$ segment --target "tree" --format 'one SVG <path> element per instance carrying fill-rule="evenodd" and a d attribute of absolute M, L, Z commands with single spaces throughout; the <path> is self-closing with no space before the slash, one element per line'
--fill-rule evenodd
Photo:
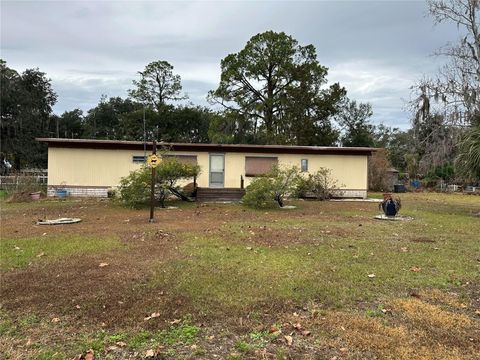
<path fill-rule="evenodd" d="M 200 167 L 196 165 L 185 164 L 180 162 L 174 158 L 166 158 L 155 169 L 155 197 L 160 203 L 161 207 L 165 207 L 165 201 L 171 193 L 176 196 L 180 194 L 178 187 L 178 181 L 185 179 L 189 179 L 199 175 L 200 171 Z M 132 171 L 129 175 L 121 179 L 118 191 L 120 202 L 127 206 L 135 208 L 146 204 L 150 197 L 151 181 L 151 168 L 144 166 L 136 171 Z"/>
<path fill-rule="evenodd" d="M 121 126 L 121 121 L 122 117 L 130 113 L 141 109 L 141 104 L 135 102 L 130 99 L 123 99 L 119 97 L 112 97 L 108 100 L 106 95 L 103 94 L 98 105 L 88 111 L 85 117 L 85 137 L 97 139 L 115 139 L 124 138 L 123 128 Z M 138 121 L 139 125 L 143 127 L 142 117 L 140 117 Z"/>
<path fill-rule="evenodd" d="M 459 153 L 455 161 L 455 165 L 458 173 L 466 179 L 477 183 L 480 179 L 480 126 L 477 126 L 467 133 L 461 141 L 459 147 Z"/>
<path fill-rule="evenodd" d="M 209 126 L 208 135 L 211 142 L 216 143 L 256 144 L 255 139 L 254 127 L 251 121 L 243 114 L 234 111 L 226 110 L 224 111 L 213 114 Z"/>
<path fill-rule="evenodd" d="M 49 136 L 54 137 L 61 138 L 59 137 L 68 138 L 80 138 L 83 136 L 84 128 L 84 122 L 83 113 L 81 109 L 75 109 L 71 111 L 66 111 L 60 116 L 54 114 L 50 116 L 49 121 L 48 128 L 48 132 Z"/>
<path fill-rule="evenodd" d="M 135 103 L 139 105 L 136 109 L 120 114 L 118 118 L 118 139 L 142 141 L 144 140 L 144 117 L 145 119 L 145 133 L 147 141 L 158 140 L 158 123 L 160 123 L 160 117 L 158 113 L 151 108 L 141 108 L 141 104 Z"/>
<path fill-rule="evenodd" d="M 197 143 L 208 143 L 209 141 L 208 135 L 209 125 L 212 114 L 210 110 L 203 107 L 189 105 L 191 106 L 181 106 L 171 109 L 168 113 L 164 114 L 164 120 L 159 124 L 161 127 L 159 133 L 160 137 L 163 141 Z"/>
<path fill-rule="evenodd" d="M 337 116 L 337 121 L 344 131 L 344 133 L 341 137 L 342 146 L 355 147 L 353 146 L 364 147 L 370 147 L 374 146 L 374 131 L 375 127 L 367 120 L 372 116 L 373 112 L 370 104 L 366 103 L 359 103 L 357 106 L 357 102 L 347 99 L 346 103 Z"/>
<path fill-rule="evenodd" d="M 177 183 L 181 180 L 188 179 L 192 179 L 200 174 L 200 168 L 198 165 L 194 165 L 182 163 L 174 158 L 167 158 L 169 159 L 164 159 L 156 169 L 156 186 L 160 203 L 163 209 L 165 206 L 165 201 L 170 193 L 178 197 L 180 193 Z"/>
<path fill-rule="evenodd" d="M 321 88 L 326 82 L 327 68 L 319 64 L 316 58 L 316 51 L 313 45 L 301 46 L 296 40 L 282 32 L 267 31 L 253 36 L 240 52 L 228 55 L 221 62 L 221 79 L 217 89 L 209 92 L 209 99 L 212 104 L 220 104 L 228 113 L 228 117 L 238 117 L 237 123 L 247 122 L 249 126 L 241 126 L 251 132 L 256 143 L 293 143 L 302 144 L 304 140 L 299 136 L 298 129 L 303 125 L 296 122 L 300 115 L 302 120 L 310 123 L 325 122 L 332 111 L 326 111 L 327 107 L 336 110 L 334 105 L 344 93 L 344 89 L 337 84 L 325 89 Z M 314 142 L 309 138 L 306 142 Z"/>
<path fill-rule="evenodd" d="M 145 119 L 146 137 L 149 141 L 154 139 L 169 142 L 208 143 L 209 139 L 208 134 L 210 121 L 213 114 L 209 109 L 198 106 L 182 106 L 178 107 L 169 107 L 168 111 L 163 113 L 159 113 L 151 108 L 141 109 L 122 114 L 119 118 L 119 137 L 125 139 L 143 141 L 143 116 L 145 110 Z"/>
<path fill-rule="evenodd" d="M 136 100 L 145 105 L 148 105 L 160 112 L 165 105 L 170 101 L 174 101 L 186 99 L 186 95 L 181 95 L 182 88 L 180 75 L 173 73 L 174 67 L 166 61 L 156 61 L 148 64 L 145 68 L 143 72 L 139 72 L 141 79 L 133 81 L 133 85 L 137 88 L 129 90 L 129 95 Z"/>
<path fill-rule="evenodd" d="M 251 207 L 258 208 L 265 208 L 272 207 L 276 202 L 280 207 L 284 207 L 284 196 L 295 193 L 300 174 L 298 167 L 282 168 L 275 166 L 270 172 L 260 177 L 254 179 L 249 186 L 247 186 L 245 195 L 242 200 L 244 204 Z"/>
<path fill-rule="evenodd" d="M 418 124 L 414 129 L 415 150 L 419 157 L 419 173 L 426 174 L 432 172 L 436 168 L 444 166 L 453 162 L 455 155 L 455 147 L 461 134 L 461 130 L 456 127 L 447 125 L 444 116 L 436 114 L 429 114 L 424 121 Z"/>
<path fill-rule="evenodd" d="M 393 167 L 401 172 L 405 172 L 407 167 L 405 155 L 412 153 L 416 153 L 416 149 L 414 139 L 414 131 L 410 129 L 403 131 L 398 128 L 394 128 L 383 125 L 385 124 L 380 124 L 375 127 L 373 135 L 374 141 L 374 147 L 386 149 L 386 156 L 392 167 Z"/>
<path fill-rule="evenodd" d="M 464 148 L 455 146 L 470 128 L 480 124 L 480 31 L 479 27 L 480 1 L 476 0 L 428 0 L 429 12 L 436 24 L 447 22 L 455 24 L 459 30 L 459 40 L 455 43 L 448 44 L 438 50 L 435 55 L 445 57 L 447 61 L 438 71 L 436 75 L 430 78 L 424 78 L 412 87 L 413 99 L 410 103 L 414 115 L 412 122 L 415 149 L 418 153 L 414 167 L 425 174 L 438 173 L 438 169 L 448 169 L 456 156 L 456 151 Z M 409 157 L 411 168 L 413 163 L 414 153 Z"/>
<path fill-rule="evenodd" d="M 419 108 L 427 114 L 436 102 L 443 111 L 449 123 L 457 125 L 472 125 L 480 123 L 480 23 L 479 19 L 480 13 L 480 0 L 428 0 L 429 11 L 436 24 L 450 22 L 458 26 L 460 38 L 457 43 L 447 45 L 437 51 L 435 55 L 447 57 L 447 63 L 439 69 L 437 76 L 431 79 L 423 79 L 415 88 L 417 88 Z"/>
<path fill-rule="evenodd" d="M 392 191 L 391 187 L 388 170 L 392 167 L 388 159 L 387 152 L 385 149 L 380 149 L 373 153 L 368 162 L 368 186 L 369 190 L 378 191 Z"/>
<path fill-rule="evenodd" d="M 24 166 L 45 167 L 47 161 L 46 146 L 35 141 L 35 137 L 40 137 L 48 134 L 49 117 L 52 111 L 52 106 L 56 103 L 57 96 L 53 90 L 50 81 L 45 74 L 38 69 L 27 69 L 21 74 L 7 66 L 6 62 L 0 59 L 1 113 L 1 123 L 0 127 L 1 139 L 1 150 L 12 163 L 15 169 L 19 169 Z"/>
<path fill-rule="evenodd" d="M 315 145 L 332 146 L 338 142 L 340 132 L 332 125 L 331 119 L 339 112 L 346 95 L 346 90 L 338 84 L 332 85 L 329 89 L 325 90 L 320 89 L 320 83 L 306 85 L 303 83 L 297 88 L 292 88 L 289 92 L 291 97 L 290 106 L 283 122 L 280 135 L 283 143 L 287 144 L 311 146 Z"/>

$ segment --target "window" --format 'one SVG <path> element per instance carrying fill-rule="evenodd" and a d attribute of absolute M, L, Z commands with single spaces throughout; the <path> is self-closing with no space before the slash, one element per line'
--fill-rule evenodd
<path fill-rule="evenodd" d="M 272 168 L 272 167 L 278 163 L 278 157 L 255 157 L 245 156 L 245 176 L 250 176 L 252 177 L 262 175 L 269 172 Z"/>
<path fill-rule="evenodd" d="M 303 172 L 307 172 L 308 170 L 308 159 L 302 159 L 301 162 L 301 171 Z"/>
<path fill-rule="evenodd" d="M 133 162 L 136 163 L 144 163 L 145 161 L 145 157 L 143 155 L 139 156 L 138 155 L 134 155 L 132 159 Z"/>

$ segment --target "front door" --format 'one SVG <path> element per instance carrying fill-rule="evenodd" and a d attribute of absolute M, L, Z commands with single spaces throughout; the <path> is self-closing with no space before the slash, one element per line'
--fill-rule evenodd
<path fill-rule="evenodd" d="M 224 154 L 210 154 L 210 170 L 209 179 L 211 188 L 224 188 Z"/>

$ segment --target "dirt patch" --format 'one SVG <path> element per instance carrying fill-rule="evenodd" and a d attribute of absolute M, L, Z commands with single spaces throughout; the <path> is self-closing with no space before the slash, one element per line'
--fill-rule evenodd
<path fill-rule="evenodd" d="M 460 288 L 456 294 L 441 290 L 419 291 L 420 298 L 403 298 L 383 301 L 383 309 L 377 308 L 379 299 L 336 311 L 316 298 L 307 304 L 300 304 L 295 299 L 260 301 L 236 311 L 222 307 L 203 309 L 184 294 L 175 292 L 163 283 L 151 284 L 156 272 L 162 271 L 162 264 L 179 260 L 195 261 L 189 254 L 181 251 L 187 238 L 193 234 L 249 244 L 284 247 L 313 243 L 328 239 L 368 237 L 368 227 L 375 222 L 370 218 L 377 210 L 374 203 L 371 208 L 361 203 L 330 203 L 304 202 L 295 210 L 252 211 L 238 205 L 198 204 L 179 205 L 178 209 L 156 212 L 156 223 L 148 224 L 148 210 L 130 210 L 116 207 L 107 201 L 82 200 L 53 204 L 40 201 L 31 206 L 2 209 L 2 237 L 18 239 L 19 243 L 36 236 L 56 237 L 77 235 L 97 237 L 114 236 L 120 240 L 124 247 L 101 254 L 74 255 L 50 261 L 47 257 L 36 258 L 28 268 L 2 272 L 2 288 L 1 309 L 8 317 L 0 341 L 7 358 L 23 358 L 36 355 L 42 349 L 50 349 L 56 344 L 65 344 L 66 358 L 71 358 L 72 346 L 79 346 L 83 352 L 98 341 L 101 355 L 109 353 L 115 358 L 144 358 L 146 347 L 153 346 L 148 337 L 144 345 L 137 348 L 132 345 L 107 350 L 118 341 L 104 338 L 122 332 L 129 339 L 145 331 L 154 333 L 167 329 L 179 319 L 189 318 L 200 330 L 193 343 L 160 344 L 162 356 L 166 358 L 182 357 L 186 359 L 236 358 L 243 359 L 265 358 L 306 359 L 311 357 L 346 359 L 479 358 L 479 326 L 480 292 L 472 282 Z M 80 216 L 83 222 L 63 227 L 43 227 L 35 225 L 37 219 Z M 411 242 L 436 242 L 431 238 L 413 235 Z M 155 317 L 145 321 L 145 316 L 158 313 Z M 272 327 L 280 329 L 280 333 L 273 335 Z M 234 296 L 242 297 L 241 287 L 238 291 Z M 43 358 L 55 358 L 51 354 Z"/>

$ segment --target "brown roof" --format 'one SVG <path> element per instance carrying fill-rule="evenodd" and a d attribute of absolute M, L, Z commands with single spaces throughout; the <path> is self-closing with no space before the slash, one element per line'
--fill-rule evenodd
<path fill-rule="evenodd" d="M 269 145 L 226 144 L 185 143 L 170 143 L 158 142 L 156 148 L 167 148 L 171 151 L 210 152 L 272 153 L 293 154 L 333 154 L 356 155 L 370 155 L 377 149 L 362 147 L 334 147 L 312 146 Z M 144 142 L 138 141 L 106 140 L 80 139 L 54 138 L 36 138 L 37 141 L 47 143 L 49 147 L 74 148 L 129 150 L 143 150 L 144 146 Z M 151 151 L 152 147 L 152 142 L 147 142 L 147 150 Z"/>

